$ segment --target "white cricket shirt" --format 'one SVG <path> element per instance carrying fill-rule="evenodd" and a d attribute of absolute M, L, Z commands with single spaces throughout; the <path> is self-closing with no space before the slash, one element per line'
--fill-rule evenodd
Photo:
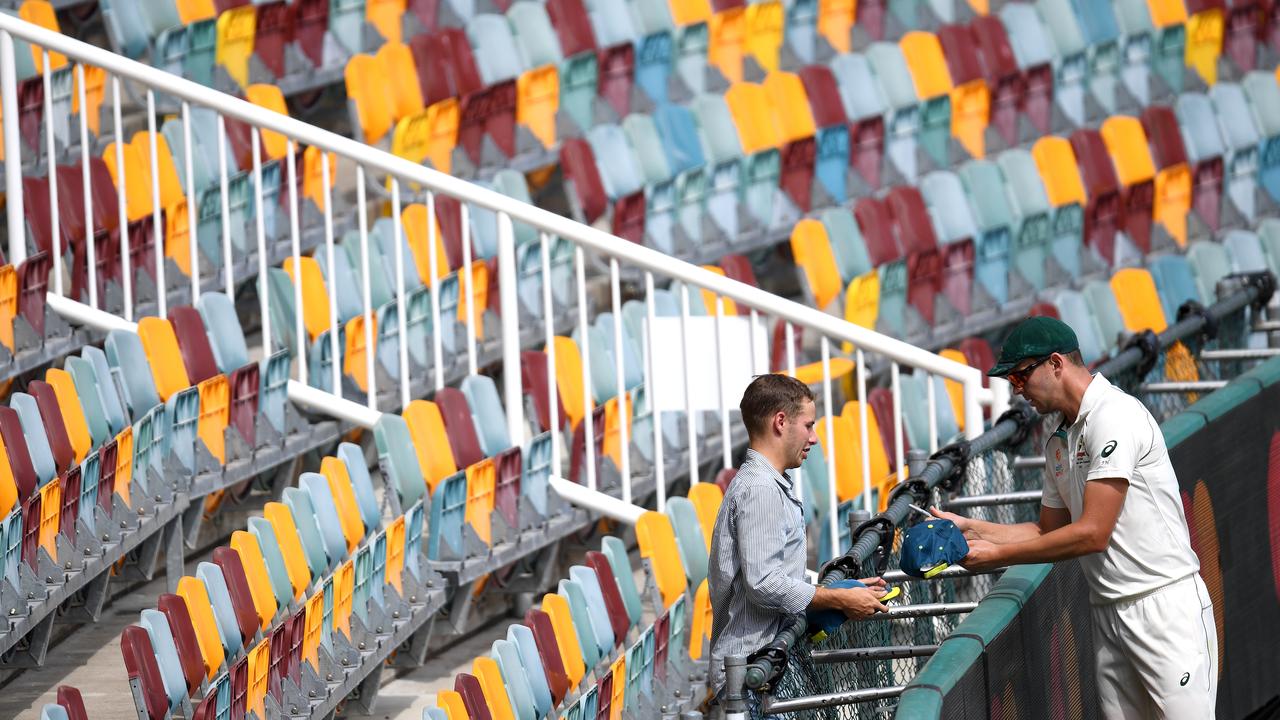
<path fill-rule="evenodd" d="M 1146 593 L 1199 571 L 1199 562 L 1190 545 L 1189 533 L 1177 481 L 1159 425 L 1143 404 L 1096 373 L 1085 392 L 1076 422 L 1067 427 L 1060 412 L 1049 418 L 1047 427 L 1056 428 L 1045 446 L 1044 506 L 1068 509 L 1073 522 L 1082 517 L 1086 482 L 1117 477 L 1130 484 L 1108 546 L 1103 552 L 1080 557 L 1094 604 L 1110 603 Z"/>

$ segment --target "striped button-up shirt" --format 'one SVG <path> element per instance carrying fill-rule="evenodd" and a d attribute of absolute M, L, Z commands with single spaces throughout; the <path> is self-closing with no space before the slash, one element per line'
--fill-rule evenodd
<path fill-rule="evenodd" d="M 710 669 L 711 687 L 718 693 L 723 683 L 723 658 L 731 654 L 750 654 L 773 639 L 785 616 L 803 611 L 809 604 L 816 590 L 804 577 L 807 554 L 802 504 L 795 494 L 791 477 L 778 472 L 760 453 L 750 450 L 728 489 L 715 522 L 709 558 L 709 590 L 713 616 Z"/>

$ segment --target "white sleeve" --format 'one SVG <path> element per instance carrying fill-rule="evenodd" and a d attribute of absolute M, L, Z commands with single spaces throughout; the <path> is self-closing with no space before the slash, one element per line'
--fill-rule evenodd
<path fill-rule="evenodd" d="M 1133 481 L 1138 460 L 1147 453 L 1138 430 L 1147 427 L 1146 417 L 1139 417 L 1127 403 L 1112 403 L 1107 407 L 1099 408 L 1090 413 L 1084 439 L 1085 448 L 1088 455 L 1088 471 L 1086 481 L 1114 478 Z"/>
<path fill-rule="evenodd" d="M 1063 447 L 1061 442 L 1055 443 L 1052 434 L 1046 444 L 1043 454 L 1045 461 L 1043 473 L 1043 488 L 1041 505 L 1047 507 L 1058 509 L 1062 509 L 1066 507 L 1055 478 L 1054 468 L 1055 464 L 1054 449 Z"/>

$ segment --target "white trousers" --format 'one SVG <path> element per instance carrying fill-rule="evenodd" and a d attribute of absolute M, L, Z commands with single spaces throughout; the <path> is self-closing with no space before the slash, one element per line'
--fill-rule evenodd
<path fill-rule="evenodd" d="M 1097 660 L 1097 681 L 1101 711 L 1104 718 L 1121 719 L 1213 720 L 1215 711 L 1218 667 L 1218 649 L 1212 602 L 1202 579 L 1197 573 L 1136 599 L 1092 607 L 1093 637 Z"/>

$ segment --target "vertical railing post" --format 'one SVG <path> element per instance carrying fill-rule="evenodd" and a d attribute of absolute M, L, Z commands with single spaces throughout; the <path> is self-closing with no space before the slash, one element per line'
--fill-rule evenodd
<path fill-rule="evenodd" d="M 7 31 L 0 31 L 0 107 L 6 120 L 3 124 L 3 137 L 5 157 L 5 180 L 7 213 L 7 227 L 9 238 L 8 259 L 11 264 L 16 265 L 27 258 L 26 245 L 25 218 L 22 189 L 22 168 L 19 129 L 19 113 L 17 99 L 16 59 L 13 38 Z"/>
<path fill-rule="evenodd" d="M 823 378 L 823 398 L 826 417 L 825 428 L 825 451 L 828 469 L 828 484 L 827 491 L 830 510 L 827 520 L 830 534 L 830 550 L 832 558 L 840 556 L 838 514 L 839 501 L 837 489 L 837 472 L 834 433 L 834 420 L 836 415 L 833 404 L 830 359 L 830 343 L 827 337 L 823 336 L 820 343 Z"/>
<path fill-rule="evenodd" d="M 498 212 L 497 217 L 499 291 L 500 298 L 504 402 L 506 409 L 508 432 L 513 443 L 522 444 L 524 432 L 523 394 L 520 355 L 521 351 L 514 229 L 509 214 Z M 547 317 L 546 322 L 551 323 L 551 318 Z"/>
<path fill-rule="evenodd" d="M 982 405 L 980 399 L 983 390 L 982 386 L 981 373 L 973 372 L 963 383 L 963 389 L 965 421 L 964 437 L 968 440 L 972 440 L 980 436 L 984 430 L 984 422 Z"/>

